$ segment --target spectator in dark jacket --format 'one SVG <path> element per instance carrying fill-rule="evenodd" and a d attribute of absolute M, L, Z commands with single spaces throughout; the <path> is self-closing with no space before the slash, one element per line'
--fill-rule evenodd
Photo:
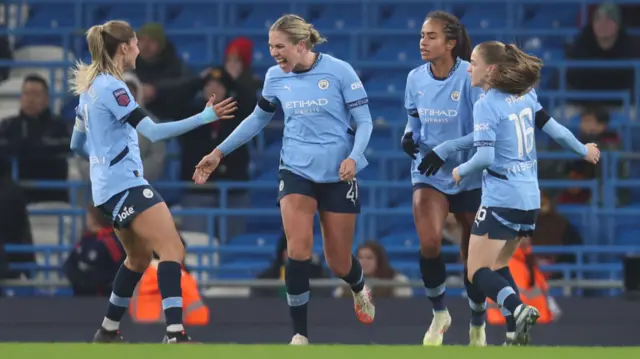
<path fill-rule="evenodd" d="M 567 58 L 575 60 L 626 60 L 640 57 L 640 49 L 627 32 L 625 27 L 621 21 L 620 9 L 614 3 L 606 3 L 598 8 L 595 12 L 591 23 L 585 27 L 575 42 L 574 46 L 567 52 Z M 567 82 L 572 89 L 605 91 L 626 90 L 631 91 L 634 86 L 634 70 L 619 68 L 614 69 L 598 68 L 577 68 L 567 71 Z M 621 101 L 602 102 L 607 105 L 619 106 Z"/>
<path fill-rule="evenodd" d="M 66 180 L 68 175 L 68 162 L 70 137 L 65 121 L 52 113 L 50 107 L 49 88 L 46 81 L 38 75 L 29 75 L 24 80 L 20 100 L 21 108 L 20 115 L 3 120 L 0 124 L 0 155 L 6 163 L 13 157 L 18 159 L 18 173 L 20 180 Z M 26 190 L 29 203 L 48 201 L 68 201 L 68 193 L 63 190 Z"/>
<path fill-rule="evenodd" d="M 261 85 L 253 73 L 252 65 L 253 55 L 253 43 L 248 38 L 242 37 L 238 37 L 230 42 L 225 51 L 224 68 L 231 77 L 234 83 L 235 93 L 235 98 L 238 102 L 238 110 L 236 114 L 236 119 L 242 120 L 249 116 L 254 109 L 257 103 L 257 93 Z"/>
<path fill-rule="evenodd" d="M 140 54 L 137 59 L 135 73 L 143 84 L 143 95 L 146 101 L 148 110 L 157 116 L 161 120 L 173 120 L 187 117 L 192 99 L 202 87 L 204 80 L 199 76 L 192 74 L 184 64 L 181 58 L 177 53 L 173 45 L 167 38 L 163 26 L 156 23 L 147 23 L 137 33 L 139 41 Z"/>
<path fill-rule="evenodd" d="M 192 181 L 193 167 L 204 156 L 228 137 L 231 132 L 242 122 L 243 118 L 236 116 L 233 120 L 218 121 L 191 131 L 181 136 L 181 180 L 186 181 Z M 249 164 L 250 160 L 248 146 L 244 145 L 225 157 L 211 176 L 216 181 L 247 181 L 249 177 Z M 207 81 L 203 90 L 202 104 L 213 95 L 216 94 L 216 102 L 221 101 L 230 96 L 234 98 L 237 93 L 236 83 L 230 75 L 224 69 L 219 67 L 211 70 L 207 77 Z M 218 190 L 209 188 L 195 188 L 187 190 L 181 201 L 181 205 L 187 208 L 202 207 L 207 208 L 220 206 Z M 246 190 L 231 190 L 228 194 L 227 208 L 239 208 L 248 207 L 249 203 L 248 195 Z M 181 230 L 207 232 L 207 220 L 203 217 L 192 216 L 183 218 L 181 225 Z M 244 232 L 244 216 L 227 217 L 227 238 L 221 238 L 226 241 L 236 235 Z M 200 113 L 202 105 L 199 104 L 192 109 L 192 114 Z"/>
<path fill-rule="evenodd" d="M 86 222 L 88 231 L 84 233 L 68 256 L 64 266 L 65 273 L 70 282 L 75 296 L 108 296 L 112 291 L 112 286 L 116 273 L 126 257 L 124 249 L 116 236 L 109 220 L 91 205 L 87 210 Z"/>

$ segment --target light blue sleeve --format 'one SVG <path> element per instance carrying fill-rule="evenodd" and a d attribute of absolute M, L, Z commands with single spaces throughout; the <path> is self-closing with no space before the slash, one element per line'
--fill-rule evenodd
<path fill-rule="evenodd" d="M 80 117 L 76 117 L 76 121 L 73 130 L 70 143 L 70 149 L 84 159 L 88 161 L 90 156 L 86 140 L 86 128 L 84 122 Z"/>
<path fill-rule="evenodd" d="M 373 128 L 372 120 L 368 105 L 364 105 L 349 110 L 357 125 L 353 148 L 349 156 L 352 159 L 357 163 L 361 160 L 368 145 Z"/>
<path fill-rule="evenodd" d="M 421 128 L 421 123 L 418 112 L 417 107 L 413 99 L 413 92 L 411 84 L 411 78 L 414 71 L 411 71 L 407 77 L 405 89 L 404 102 L 404 106 L 407 113 L 407 122 L 404 133 L 412 132 L 414 135 L 414 141 L 416 141 L 416 137 L 419 137 L 420 132 Z"/>
<path fill-rule="evenodd" d="M 547 134 L 554 139 L 554 141 L 561 145 L 562 147 L 575 153 L 583 157 L 587 155 L 587 149 L 586 145 L 582 144 L 568 129 L 560 124 L 554 119 L 550 118 L 547 122 L 542 129 Z"/>
<path fill-rule="evenodd" d="M 245 144 L 258 134 L 270 121 L 275 113 L 265 111 L 258 105 L 250 115 L 243 121 L 240 124 L 217 148 L 219 150 L 226 156 L 239 147 Z"/>
<path fill-rule="evenodd" d="M 267 71 L 261 95 L 263 96 L 258 102 L 253 112 L 236 127 L 231 133 L 217 148 L 224 156 L 228 155 L 236 149 L 248 142 L 258 134 L 273 118 L 278 100 L 272 79 L 272 75 L 273 67 Z"/>
<path fill-rule="evenodd" d="M 341 90 L 344 102 L 357 125 L 353 147 L 349 157 L 357 163 L 361 160 L 368 145 L 373 128 L 372 119 L 368 105 L 368 97 L 365 89 L 357 74 L 350 64 L 340 60 L 338 64 L 337 70 L 340 76 Z"/>
<path fill-rule="evenodd" d="M 465 177 L 472 173 L 478 172 L 483 170 L 487 168 L 493 163 L 495 156 L 495 147 L 490 147 L 486 146 L 484 147 L 478 147 L 476 152 L 472 158 L 468 161 L 460 165 L 458 170 L 461 177 Z"/>
<path fill-rule="evenodd" d="M 156 123 L 148 116 L 141 120 L 139 124 L 136 126 L 136 130 L 146 138 L 154 143 L 160 141 L 179 136 L 203 125 L 216 121 L 217 117 L 211 107 L 207 107 L 200 113 L 185 119 L 177 121 L 162 123 Z"/>
<path fill-rule="evenodd" d="M 128 115 L 138 107 L 138 105 L 125 83 L 114 78 L 107 78 L 105 86 L 97 90 L 98 92 L 97 96 L 105 107 L 113 114 L 117 121 L 124 123 Z"/>
<path fill-rule="evenodd" d="M 348 108 L 351 109 L 368 104 L 368 96 L 361 81 L 352 66 L 344 61 L 340 61 L 336 69 L 339 74 L 341 85 L 341 90 L 344 101 Z"/>
<path fill-rule="evenodd" d="M 491 108 L 487 105 L 486 101 L 477 101 L 474 106 L 473 116 L 474 120 L 474 145 L 478 150 L 471 159 L 459 166 L 459 173 L 461 177 L 467 176 L 471 173 L 482 170 L 489 167 L 492 163 L 495 157 L 495 147 L 497 127 L 498 121 Z"/>
<path fill-rule="evenodd" d="M 467 135 L 453 140 L 449 140 L 442 143 L 433 148 L 433 152 L 435 152 L 442 160 L 446 160 L 448 156 L 456 152 L 460 151 L 469 150 L 474 147 L 474 133 L 472 132 Z"/>

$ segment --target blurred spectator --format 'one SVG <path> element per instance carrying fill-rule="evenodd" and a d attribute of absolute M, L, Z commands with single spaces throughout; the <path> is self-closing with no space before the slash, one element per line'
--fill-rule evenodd
<path fill-rule="evenodd" d="M 244 120 L 237 116 L 231 120 L 217 121 L 207 126 L 203 126 L 180 136 L 181 146 L 181 181 L 192 181 L 193 168 L 201 159 L 218 145 Z M 249 164 L 250 160 L 248 146 L 244 145 L 225 157 L 211 176 L 212 180 L 223 181 L 249 181 Z M 227 97 L 234 96 L 236 90 L 235 83 L 230 75 L 222 68 L 213 68 L 203 89 L 203 97 L 200 104 L 193 109 L 192 113 L 199 113 L 206 102 L 212 95 L 216 94 L 216 102 L 221 101 Z M 215 189 L 201 188 L 192 188 L 187 190 L 180 202 L 184 208 L 200 208 L 219 207 L 219 191 Z M 201 216 L 182 217 L 181 230 L 195 231 L 204 233 L 208 232 L 207 219 Z M 227 208 L 241 208 L 250 206 L 247 190 L 229 190 L 227 200 Z M 237 235 L 245 232 L 245 216 L 227 217 L 227 240 Z"/>
<path fill-rule="evenodd" d="M 7 167 L 0 166 L 0 279 L 16 279 L 23 275 L 28 276 L 29 272 L 13 271 L 9 270 L 9 263 L 36 263 L 34 253 L 5 253 L 3 249 L 5 245 L 10 244 L 33 245 L 33 239 L 30 222 L 27 211 L 27 199 L 22 189 L 12 180 Z"/>
<path fill-rule="evenodd" d="M 390 265 L 386 251 L 377 241 L 365 241 L 358 248 L 357 256 L 363 270 L 364 276 L 368 279 L 388 279 L 400 282 L 408 282 L 408 278 L 404 275 L 394 270 Z M 373 298 L 392 297 L 409 297 L 413 294 L 412 290 L 409 286 L 391 287 L 378 287 L 372 286 L 371 289 Z M 351 291 L 342 286 L 336 289 L 334 293 L 336 297 L 348 296 L 352 295 Z"/>
<path fill-rule="evenodd" d="M 49 88 L 46 81 L 40 75 L 29 75 L 24 79 L 20 101 L 21 108 L 19 115 L 0 121 L 0 156 L 7 166 L 13 156 L 18 159 L 18 173 L 20 180 L 66 180 L 68 172 L 67 157 L 69 153 L 70 136 L 64 120 L 53 114 L 50 108 Z M 48 189 L 40 190 L 30 189 L 26 191 L 29 203 L 48 201 L 68 201 L 68 196 L 66 190 L 52 190 Z"/>
<path fill-rule="evenodd" d="M 597 143 L 600 149 L 604 151 L 618 150 L 621 144 L 621 140 L 619 135 L 616 131 L 609 129 L 610 114 L 605 108 L 599 107 L 591 107 L 581 113 L 578 134 L 577 136 L 582 143 Z M 545 178 L 564 178 L 556 174 L 563 173 L 568 173 L 568 179 L 575 180 L 585 180 L 601 178 L 601 166 L 595 166 L 582 160 L 574 161 L 551 161 L 543 170 Z M 560 192 L 558 199 L 558 203 L 569 204 L 584 204 L 589 202 L 591 198 L 591 190 L 584 188 L 570 188 Z M 554 142 L 550 149 L 557 150 L 562 148 L 559 145 Z"/>
<path fill-rule="evenodd" d="M 71 284 L 72 289 L 75 296 L 107 296 L 111 293 L 113 280 L 126 255 L 122 246 L 114 232 L 111 221 L 92 205 L 87 208 L 86 221 L 87 230 L 75 245 L 73 250 L 69 254 L 64 265 L 66 275 Z"/>
<path fill-rule="evenodd" d="M 593 142 L 598 144 L 599 148 L 604 151 L 611 150 L 618 150 L 620 145 L 620 138 L 617 132 L 609 128 L 610 116 L 609 112 L 603 108 L 591 108 L 584 111 L 581 115 L 579 129 L 579 139 L 584 143 L 589 143 Z"/>
<path fill-rule="evenodd" d="M 567 219 L 556 211 L 549 196 L 545 191 L 541 191 L 541 203 L 540 212 L 536 224 L 536 226 L 532 240 L 532 244 L 536 246 L 556 246 L 581 245 L 583 241 L 579 233 Z M 536 256 L 541 264 L 568 263 L 575 263 L 576 259 L 574 255 L 567 254 L 555 255 L 540 254 Z"/>
<path fill-rule="evenodd" d="M 192 74 L 177 53 L 173 44 L 167 39 L 163 26 L 156 23 L 147 23 L 141 27 L 137 34 L 139 42 L 140 53 L 137 59 L 135 73 L 143 84 L 143 94 L 149 111 L 155 114 L 160 120 L 173 120 L 187 117 L 189 106 L 194 96 L 202 87 L 202 78 Z"/>
<path fill-rule="evenodd" d="M 509 262 L 509 268 L 513 278 L 519 290 L 521 299 L 524 303 L 534 307 L 541 313 L 537 323 L 544 324 L 558 320 L 561 312 L 555 300 L 548 295 L 548 284 L 543 273 L 540 269 L 536 258 L 533 254 L 529 240 L 523 240 L 513 256 Z M 487 311 L 487 322 L 491 325 L 504 325 L 505 321 L 498 305 L 489 299 Z"/>
<path fill-rule="evenodd" d="M 241 121 L 248 117 L 254 109 L 257 103 L 258 98 L 257 93 L 260 87 L 259 82 L 254 75 L 252 70 L 253 50 L 253 45 L 252 41 L 245 37 L 238 37 L 230 42 L 225 51 L 224 68 L 234 81 L 235 92 L 234 96 L 238 102 L 238 110 L 236 114 L 236 119 Z"/>
<path fill-rule="evenodd" d="M 133 295 L 129 308 L 129 312 L 134 322 L 150 324 L 155 323 L 164 323 L 162 303 L 162 298 L 158 283 L 158 271 L 159 257 L 154 251 L 152 260 L 148 268 L 144 273 Z M 197 282 L 187 269 L 183 264 L 181 283 L 183 306 L 183 312 L 184 324 L 190 326 L 201 326 L 209 324 L 210 316 L 209 308 L 204 303 L 201 298 Z M 186 244 L 183 239 L 183 244 Z"/>
<path fill-rule="evenodd" d="M 561 191 L 557 197 L 557 203 L 562 204 L 588 204 L 591 199 L 591 190 L 586 188 L 573 187 Z M 592 165 L 585 161 L 576 161 L 574 162 L 569 162 L 566 166 L 568 170 L 568 179 L 574 181 L 582 181 L 595 178 L 595 166 Z"/>
<path fill-rule="evenodd" d="M 5 60 L 12 60 L 11 46 L 10 48 L 9 38 L 6 36 L 0 36 L 0 61 Z M 8 66 L 6 67 L 0 66 L 0 82 L 8 78 L 10 70 Z M 0 29 L 4 29 L 5 27 L 3 24 Z"/>
<path fill-rule="evenodd" d="M 574 60 L 620 60 L 631 59 L 640 57 L 640 47 L 636 46 L 621 20 L 620 8 L 615 3 L 605 3 L 595 11 L 591 23 L 584 27 L 582 32 L 576 40 L 573 46 L 567 53 L 567 58 Z M 570 88 L 580 90 L 612 91 L 617 90 L 625 90 L 632 91 L 634 86 L 634 69 L 575 68 L 567 71 L 567 82 Z M 621 101 L 600 102 L 612 106 L 621 106 Z"/>
<path fill-rule="evenodd" d="M 274 259 L 269 267 L 258 275 L 256 279 L 280 279 L 283 285 L 279 288 L 256 287 L 251 289 L 251 296 L 258 297 L 286 297 L 285 278 L 285 269 L 284 264 L 288 257 L 287 252 L 287 240 L 284 231 L 277 244 Z M 309 268 L 310 279 L 316 279 L 329 278 L 322 266 L 320 257 L 314 254 L 311 260 L 311 264 Z M 331 290 L 324 288 L 311 288 L 311 294 L 315 297 L 331 297 Z"/>

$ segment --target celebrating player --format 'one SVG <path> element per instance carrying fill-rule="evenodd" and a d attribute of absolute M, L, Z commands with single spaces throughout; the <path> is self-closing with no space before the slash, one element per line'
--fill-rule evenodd
<path fill-rule="evenodd" d="M 193 177 L 197 184 L 204 183 L 219 164 L 222 158 L 257 135 L 271 119 L 278 103 L 282 106 L 285 116 L 285 123 L 279 170 L 279 192 L 278 197 L 287 243 L 288 260 L 285 267 L 287 299 L 293 324 L 293 337 L 290 344 L 299 345 L 308 344 L 307 321 L 307 304 L 309 300 L 309 269 L 313 243 L 313 222 L 316 211 L 319 211 L 324 242 L 325 259 L 332 271 L 350 285 L 353 292 L 355 311 L 359 320 L 365 324 L 374 321 L 375 311 L 369 290 L 365 285 L 359 261 L 351 254 L 356 218 L 361 209 L 356 174 L 369 164 L 364 155 L 372 130 L 372 121 L 368 107 L 368 97 L 358 76 L 349 64 L 331 56 L 313 51 L 313 47 L 326 41 L 311 25 L 297 15 L 285 15 L 274 23 L 269 32 L 270 53 L 278 63 L 267 71 L 262 97 L 254 111 L 230 136 L 198 164 Z M 349 123 L 352 116 L 357 124 L 355 134 Z"/>
<path fill-rule="evenodd" d="M 139 52 L 135 32 L 128 23 L 121 21 L 110 21 L 102 25 L 93 26 L 88 30 L 87 39 L 92 61 L 89 65 L 78 63 L 69 85 L 80 98 L 71 144 L 72 149 L 90 162 L 90 176 L 94 205 L 112 220 L 118 237 L 122 242 L 128 257 L 116 274 L 106 316 L 93 341 L 103 343 L 124 341 L 119 331 L 119 325 L 138 282 L 151 261 L 153 250 L 159 255 L 158 278 L 167 328 L 164 343 L 187 342 L 191 340 L 186 334 L 182 323 L 181 262 L 184 256 L 184 249 L 170 213 L 162 198 L 144 179 L 136 130 L 153 142 L 179 135 L 216 120 L 232 118 L 237 104 L 230 98 L 212 107 L 214 98 L 210 99 L 203 112 L 181 121 L 159 124 L 154 123 L 136 103 L 123 80 L 123 71 L 133 69 Z"/>
<path fill-rule="evenodd" d="M 413 210 L 415 223 L 420 242 L 419 264 L 428 298 L 432 301 L 434 317 L 423 339 L 423 345 L 442 345 L 443 335 L 451 324 L 451 317 L 444 302 L 446 271 L 441 254 L 442 234 L 444 223 L 449 213 L 453 213 L 464 231 L 460 251 L 462 259 L 466 264 L 468 252 L 468 239 L 475 214 L 480 203 L 481 193 L 481 175 L 477 174 L 467 178 L 456 187 L 449 171 L 471 157 L 469 151 L 448 159 L 440 152 L 459 150 L 446 145 L 434 148 L 445 141 L 455 139 L 473 132 L 472 106 L 481 94 L 481 88 L 472 88 L 467 71 L 471 50 L 471 43 L 465 28 L 454 15 L 437 10 L 427 16 L 421 30 L 420 49 L 422 58 L 426 63 L 410 72 L 407 79 L 405 94 L 405 106 L 409 116 L 401 147 L 412 157 Z M 486 308 L 486 299 L 483 293 L 473 287 L 469 281 L 465 280 L 471 311 L 470 345 L 486 346 L 484 313 Z"/>
<path fill-rule="evenodd" d="M 469 161 L 455 168 L 452 173 L 456 183 L 460 183 L 468 176 L 483 172 L 482 202 L 475 219 L 469 244 L 468 279 L 488 297 L 500 305 L 505 312 L 513 316 L 515 327 L 512 333 L 507 333 L 507 345 L 526 345 L 529 341 L 529 332 L 539 316 L 537 309 L 522 303 L 508 269 L 508 262 L 522 239 L 532 235 L 540 205 L 540 192 L 538 184 L 534 126 L 542 130 L 564 147 L 578 154 L 591 164 L 599 162 L 600 152 L 595 144 L 582 144 L 568 130 L 546 114 L 539 103 L 533 87 L 538 83 L 543 61 L 523 52 L 515 46 L 493 41 L 480 44 L 473 51 L 469 70 L 472 86 L 482 87 L 487 93 L 473 106 L 474 128 L 473 142 L 478 151 Z M 490 268 L 500 268 L 497 272 Z"/>

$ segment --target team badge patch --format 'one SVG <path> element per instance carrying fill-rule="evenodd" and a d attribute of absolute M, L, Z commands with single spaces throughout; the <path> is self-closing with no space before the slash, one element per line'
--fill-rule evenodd
<path fill-rule="evenodd" d="M 460 92 L 458 91 L 453 91 L 451 94 L 451 99 L 454 101 L 459 101 L 460 97 Z"/>
<path fill-rule="evenodd" d="M 119 106 L 125 107 L 129 105 L 131 101 L 131 100 L 128 93 L 125 88 L 121 88 L 114 91 L 113 90 L 113 94 Z"/>
<path fill-rule="evenodd" d="M 329 84 L 328 80 L 324 79 L 323 79 L 318 82 L 318 87 L 322 90 L 327 90 L 329 88 Z"/>

